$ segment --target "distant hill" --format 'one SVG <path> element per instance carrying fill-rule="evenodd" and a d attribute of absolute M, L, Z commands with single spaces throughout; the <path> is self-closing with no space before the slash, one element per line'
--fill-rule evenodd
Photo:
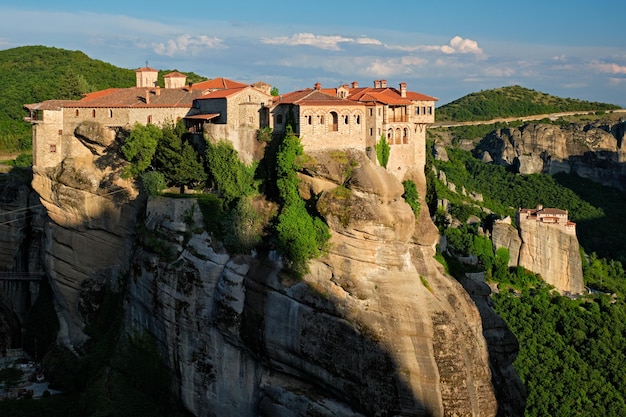
<path fill-rule="evenodd" d="M 459 122 L 470 121 L 490 120 L 498 118 L 517 117 L 563 112 L 597 110 L 602 111 L 620 109 L 617 105 L 566 98 L 562 98 L 519 86 L 509 86 L 472 93 L 438 108 L 436 112 L 436 122 L 451 121 Z"/>
<path fill-rule="evenodd" d="M 135 85 L 135 73 L 133 69 L 124 69 L 89 57 L 82 52 L 42 46 L 26 46 L 0 51 L 0 125 L 0 152 L 13 152 L 31 148 L 31 126 L 22 120 L 26 114 L 23 109 L 23 104 L 39 102 L 51 99 L 80 99 L 82 94 L 112 87 L 130 87 Z M 192 73 L 186 73 L 189 81 L 195 82 L 207 79 Z M 162 84 L 162 75 L 171 71 L 166 70 L 159 73 L 159 79 Z"/>

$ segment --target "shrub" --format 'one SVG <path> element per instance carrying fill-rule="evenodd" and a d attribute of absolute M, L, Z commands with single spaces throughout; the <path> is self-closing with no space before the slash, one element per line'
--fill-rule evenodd
<path fill-rule="evenodd" d="M 376 151 L 377 159 L 380 165 L 386 168 L 388 163 L 390 152 L 390 147 L 384 135 L 381 135 L 380 140 L 375 146 Z"/>
<path fill-rule="evenodd" d="M 406 202 L 412 209 L 416 218 L 419 216 L 420 209 L 421 207 L 419 201 L 419 195 L 417 191 L 415 183 L 411 180 L 407 180 L 403 182 L 404 192 L 402 196 Z"/>
<path fill-rule="evenodd" d="M 166 184 L 164 175 L 160 172 L 156 171 L 150 171 L 142 173 L 141 177 L 143 189 L 151 196 L 155 196 L 159 194 L 162 190 L 166 188 Z"/>

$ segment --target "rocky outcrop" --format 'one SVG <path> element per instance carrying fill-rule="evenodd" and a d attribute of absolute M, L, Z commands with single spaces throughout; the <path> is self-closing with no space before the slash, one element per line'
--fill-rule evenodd
<path fill-rule="evenodd" d="M 554 174 L 561 172 L 574 173 L 600 183 L 622 189 L 626 189 L 626 155 L 623 145 L 626 128 L 626 121 L 615 123 L 572 124 L 566 126 L 539 124 L 530 124 L 517 128 L 508 128 L 495 131 L 483 139 L 476 148 L 483 153 L 482 159 L 507 166 L 514 166 L 521 174 L 542 173 Z"/>
<path fill-rule="evenodd" d="M 324 153 L 310 156 L 301 176 L 303 194 L 319 195 L 317 206 L 332 230 L 329 254 L 310 263 L 310 273 L 297 281 L 281 272 L 280 260 L 273 257 L 233 256 L 223 252 L 207 233 L 197 226 L 202 222 L 192 200 L 153 199 L 148 203 L 146 226 L 150 238 L 137 253 L 131 271 L 126 306 L 127 331 L 147 331 L 154 334 L 176 377 L 182 402 L 196 416 L 425 416 L 462 415 L 489 416 L 507 408 L 504 403 L 523 405 L 523 397 L 497 401 L 492 380 L 503 373 L 492 373 L 479 312 L 459 283 L 442 273 L 440 265 L 433 260 L 436 227 L 418 224 L 428 218 L 427 209 L 417 224 L 409 206 L 402 199 L 403 186 L 388 172 L 371 164 L 363 154 L 347 154 L 345 159 Z M 497 366 L 511 367 L 511 357 Z M 510 406 L 520 416 L 524 408 Z"/>
<path fill-rule="evenodd" d="M 58 165 L 47 167 L 33 167 L 32 185 L 47 212 L 49 219 L 44 228 L 43 251 L 44 267 L 55 295 L 55 303 L 61 326 L 61 340 L 72 349 L 78 349 L 87 339 L 83 332 L 86 316 L 93 306 L 87 305 L 92 298 L 92 291 L 99 292 L 103 282 L 115 285 L 121 274 L 128 270 L 138 213 L 142 205 L 137 199 L 138 194 L 133 184 L 119 177 L 120 167 L 123 163 L 110 137 L 114 133 L 105 131 L 97 124 L 79 125 L 70 142 L 63 159 Z"/>
<path fill-rule="evenodd" d="M 544 281 L 553 286 L 560 292 L 578 294 L 584 291 L 584 285 L 582 273 L 582 263 L 579 250 L 579 244 L 575 234 L 567 232 L 564 226 L 559 224 L 550 224 L 534 221 L 526 221 L 519 224 L 519 230 L 505 222 L 500 221 L 493 224 L 492 239 L 495 250 L 502 247 L 509 249 L 509 266 L 519 266 L 541 275 Z"/>

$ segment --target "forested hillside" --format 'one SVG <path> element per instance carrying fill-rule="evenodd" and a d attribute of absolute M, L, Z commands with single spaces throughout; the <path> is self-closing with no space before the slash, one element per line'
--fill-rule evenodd
<path fill-rule="evenodd" d="M 469 94 L 436 109 L 436 121 L 469 121 L 492 120 L 498 118 L 519 117 L 531 115 L 537 115 L 561 112 L 610 110 L 621 108 L 616 105 L 558 97 L 519 86 L 508 86 Z"/>
<path fill-rule="evenodd" d="M 447 149 L 449 161 L 431 161 L 437 170 L 445 172 L 447 181 L 464 187 L 466 193 L 456 193 L 434 176 L 430 176 L 429 197 L 432 207 L 439 198 L 451 202 L 447 212 L 435 209 L 438 226 L 455 252 L 464 255 L 473 254 L 479 258 L 479 266 L 467 266 L 442 252 L 438 257 L 455 277 L 462 278 L 465 272 L 485 271 L 487 280 L 498 286 L 499 292 L 492 295 L 493 306 L 519 340 L 520 351 L 514 366 L 528 390 L 526 416 L 622 416 L 626 411 L 626 376 L 624 372 L 626 345 L 626 302 L 626 276 L 622 263 L 615 259 L 626 260 L 626 226 L 618 209 L 626 204 L 626 195 L 608 187 L 599 186 L 579 177 L 562 174 L 555 177 L 540 174 L 523 176 L 507 172 L 503 167 L 478 161 L 468 152 L 457 149 Z M 486 207 L 498 216 L 511 215 L 518 206 L 532 207 L 539 203 L 568 210 L 572 219 L 577 222 L 577 232 L 582 249 L 584 282 L 594 292 L 574 297 L 562 296 L 555 292 L 536 275 L 521 268 L 506 268 L 509 253 L 493 252 L 490 240 L 482 234 L 477 224 L 467 224 L 471 214 L 481 219 L 481 229 L 489 230 L 494 216 L 479 206 Z M 481 193 L 484 201 L 480 202 L 468 196 L 473 192 Z M 461 222 L 450 228 L 449 215 Z"/>
<path fill-rule="evenodd" d="M 41 46 L 26 46 L 0 51 L 0 125 L 0 152 L 15 152 L 31 148 L 31 126 L 22 120 L 25 115 L 22 104 L 38 102 L 51 99 L 80 99 L 82 94 L 112 87 L 132 87 L 135 83 L 135 73 L 133 69 L 124 69 L 89 57 L 82 52 Z M 187 74 L 189 81 L 195 82 L 206 79 L 193 73 Z M 170 71 L 161 71 L 158 78 L 162 81 L 162 74 Z"/>

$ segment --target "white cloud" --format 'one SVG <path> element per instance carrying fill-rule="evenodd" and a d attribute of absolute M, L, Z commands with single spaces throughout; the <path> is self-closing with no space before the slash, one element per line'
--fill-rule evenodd
<path fill-rule="evenodd" d="M 386 45 L 387 49 L 396 50 L 411 52 L 440 52 L 447 55 L 456 54 L 464 54 L 483 55 L 483 51 L 475 40 L 461 38 L 460 36 L 455 36 L 450 40 L 448 44 L 442 45 L 415 45 L 411 46 L 401 45 Z"/>
<path fill-rule="evenodd" d="M 609 63 L 595 60 L 590 63 L 591 68 L 601 72 L 613 74 L 626 74 L 626 66 L 615 63 Z"/>
<path fill-rule="evenodd" d="M 312 33 L 297 33 L 287 37 L 288 36 L 269 38 L 262 38 L 261 42 L 265 44 L 276 45 L 283 45 L 292 46 L 305 45 L 315 47 L 320 49 L 337 51 L 341 49 L 340 46 L 341 43 L 354 43 L 364 45 L 382 45 L 382 42 L 376 39 L 370 38 L 364 36 L 356 38 L 340 36 L 341 35 L 316 35 Z"/>
<path fill-rule="evenodd" d="M 187 54 L 195 55 L 204 50 L 209 49 L 223 48 L 223 40 L 216 37 L 210 37 L 203 35 L 199 36 L 181 35 L 173 39 L 171 39 L 166 42 L 152 43 L 153 51 L 160 55 L 173 56 Z"/>

